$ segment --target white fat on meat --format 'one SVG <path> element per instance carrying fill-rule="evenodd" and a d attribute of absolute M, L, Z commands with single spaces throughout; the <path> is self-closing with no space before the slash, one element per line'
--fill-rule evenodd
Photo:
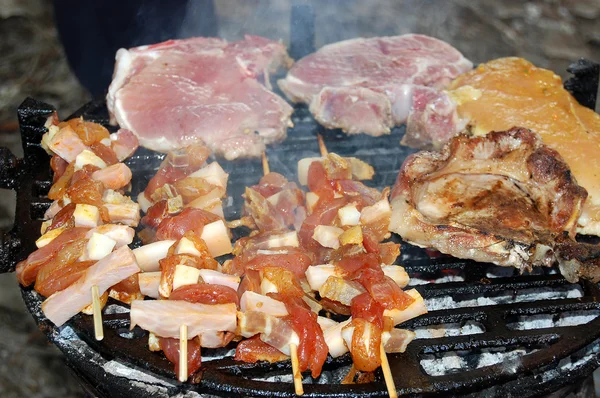
<path fill-rule="evenodd" d="M 308 158 L 304 158 L 298 161 L 298 167 L 297 165 L 298 175 L 298 180 L 301 185 L 306 186 L 308 183 L 308 172 L 311 164 L 316 161 L 323 162 L 325 158 L 323 157 L 312 157 Z"/>
<path fill-rule="evenodd" d="M 340 276 L 341 274 L 337 267 L 332 264 L 324 264 L 322 265 L 316 265 L 308 267 L 305 273 L 306 278 L 310 286 L 313 291 L 318 291 L 330 276 Z"/>
<path fill-rule="evenodd" d="M 323 306 L 316 300 L 310 296 L 306 295 L 305 294 L 302 298 L 303 301 L 310 307 L 311 311 L 318 315 L 321 310 L 323 309 Z"/>
<path fill-rule="evenodd" d="M 327 318 L 322 317 L 318 317 L 318 322 L 323 331 L 324 339 L 328 347 L 330 354 L 334 359 L 350 351 L 352 343 L 352 336 L 354 329 L 352 326 L 348 327 L 353 318 L 350 318 L 342 322 L 337 322 Z M 403 329 L 392 328 L 390 331 L 384 331 L 381 336 L 382 343 L 383 343 L 385 352 L 390 353 L 400 353 L 405 352 L 407 345 L 417 336 L 414 332 Z"/>
<path fill-rule="evenodd" d="M 326 317 L 320 316 L 317 317 L 317 322 L 323 331 L 331 327 L 336 326 L 339 322 L 336 321 Z"/>
<path fill-rule="evenodd" d="M 290 231 L 279 234 L 275 234 L 270 237 L 266 243 L 267 248 L 291 247 L 299 247 L 299 243 L 298 236 L 296 231 Z"/>
<path fill-rule="evenodd" d="M 144 245 L 133 250 L 135 256 L 140 268 L 145 272 L 159 271 L 159 261 L 167 256 L 169 248 L 177 241 L 174 240 L 163 240 Z"/>
<path fill-rule="evenodd" d="M 353 298 L 367 291 L 365 289 L 360 283 L 356 281 L 347 280 L 343 278 L 335 276 L 330 276 L 320 288 L 318 291 L 321 297 L 330 299 L 331 300 L 339 302 L 343 305 L 350 306 Z"/>
<path fill-rule="evenodd" d="M 277 293 L 279 292 L 277 286 L 277 285 L 267 278 L 263 276 L 261 279 L 260 290 L 262 295 L 265 295 L 269 293 Z"/>
<path fill-rule="evenodd" d="M 235 332 L 236 328 L 236 307 L 234 303 L 210 305 L 197 303 L 192 303 L 181 300 L 134 300 L 131 304 L 131 310 L 130 314 L 132 327 L 138 326 L 145 330 L 150 331 L 157 336 L 169 338 L 179 338 L 180 326 L 186 324 L 188 329 L 188 336 L 192 338 L 206 332 L 219 331 Z"/>
<path fill-rule="evenodd" d="M 92 296 L 91 289 L 93 285 L 98 285 L 99 295 L 104 294 L 109 288 L 140 271 L 133 253 L 128 247 L 123 246 L 102 259 L 87 269 L 80 279 L 65 289 L 55 293 L 43 302 L 42 309 L 46 317 L 57 326 L 60 326 L 87 306 L 92 303 Z"/>
<path fill-rule="evenodd" d="M 351 319 L 341 322 L 323 329 L 324 340 L 327 345 L 329 350 L 329 354 L 334 358 L 336 358 L 344 354 L 349 351 L 342 334 L 342 330 L 350 323 Z"/>
<path fill-rule="evenodd" d="M 159 288 L 161 277 L 161 271 L 155 271 L 153 272 L 140 272 L 138 275 L 138 282 L 141 293 L 145 296 L 157 299 L 159 298 Z"/>
<path fill-rule="evenodd" d="M 117 163 L 99 170 L 92 173 L 92 179 L 98 181 L 102 182 L 106 188 L 111 189 L 120 189 L 126 187 L 130 182 L 132 177 L 132 173 L 129 167 L 123 163 Z"/>
<path fill-rule="evenodd" d="M 218 271 L 207 269 L 200 269 L 199 274 L 200 278 L 204 281 L 204 283 L 220 285 L 232 288 L 233 290 L 237 291 L 240 283 L 240 276 L 225 274 Z"/>
<path fill-rule="evenodd" d="M 267 296 L 263 295 L 247 290 L 240 299 L 240 308 L 243 313 L 250 311 L 262 312 L 274 316 L 287 316 L 288 312 L 284 303 Z"/>
<path fill-rule="evenodd" d="M 205 194 L 197 197 L 186 205 L 186 207 L 199 208 L 205 210 L 210 211 L 210 209 L 221 204 L 222 197 L 226 196 L 226 192 L 225 188 L 219 186 L 215 186 L 209 191 Z"/>
<path fill-rule="evenodd" d="M 402 329 L 393 328 L 388 332 L 383 332 L 381 338 L 382 336 L 382 343 L 384 346 L 384 351 L 388 353 L 404 353 L 409 343 L 415 339 L 416 335 L 413 331 Z"/>
<path fill-rule="evenodd" d="M 137 202 L 139 205 L 141 210 L 145 213 L 147 212 L 149 208 L 153 205 L 153 202 L 147 198 L 144 191 L 143 191 L 141 192 L 140 192 L 137 198 Z"/>
<path fill-rule="evenodd" d="M 44 220 L 49 220 L 53 219 L 56 214 L 62 209 L 61 201 L 60 200 L 56 200 L 52 202 L 52 203 L 46 211 L 44 215 Z"/>

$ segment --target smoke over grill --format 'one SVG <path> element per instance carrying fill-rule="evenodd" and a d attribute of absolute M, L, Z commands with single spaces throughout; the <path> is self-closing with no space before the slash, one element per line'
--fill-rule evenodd
<path fill-rule="evenodd" d="M 490 396 L 534 396 L 548 393 L 589 375 L 600 363 L 600 304 L 600 291 L 597 285 L 585 281 L 571 285 L 553 270 L 544 268 L 520 276 L 516 270 L 458 260 L 403 244 L 401 262 L 411 276 L 411 282 L 425 298 L 431 313 L 409 322 L 406 327 L 416 330 L 417 338 L 404 354 L 389 355 L 398 391 L 405 394 L 457 394 L 477 392 Z M 115 397 L 131 396 L 132 390 L 150 397 L 215 395 L 292 396 L 290 364 L 242 364 L 232 361 L 233 345 L 224 349 L 204 350 L 204 366 L 197 385 L 176 383 L 169 363 L 160 355 L 147 350 L 147 333 L 138 328 L 129 331 L 128 308 L 112 300 L 105 311 L 106 338 L 101 344 L 95 341 L 92 320 L 80 314 L 67 326 L 59 330 L 44 318 L 40 308 L 41 297 L 32 290 L 23 289 L 23 297 L 41 328 L 64 353 L 77 374 L 88 383 L 93 394 Z M 40 219 L 49 204 L 45 194 L 51 183 L 45 155 L 39 146 L 45 116 L 52 110 L 48 105 L 27 99 L 19 110 L 26 158 L 19 162 L 5 153 L 4 185 L 17 189 L 18 199 L 16 226 L 3 242 L 2 264 L 11 264 L 32 250 Z M 374 166 L 378 174 L 369 185 L 380 189 L 393 184 L 401 164 L 411 150 L 397 145 L 404 130 L 398 127 L 386 138 L 375 141 L 364 136 L 347 136 L 338 131 L 324 131 L 328 149 L 343 156 L 356 156 Z M 297 160 L 319 154 L 315 133 L 323 132 L 304 107 L 296 107 L 288 139 L 280 146 L 267 150 L 271 169 L 295 180 Z M 352 363 L 347 355 L 327 362 L 322 376 L 317 380 L 305 379 L 307 396 L 385 396 L 385 386 L 380 373 L 374 383 L 357 385 L 339 385 Z M 260 161 L 246 160 L 223 164 L 230 175 L 229 196 L 224 208 L 227 219 L 240 217 L 243 188 L 256 183 L 262 173 Z M 145 186 L 162 160 L 162 155 L 141 149 L 127 163 L 134 173 L 132 196 L 136 196 Z M 311 9 L 301 4 L 291 10 L 297 18 L 307 18 L 306 22 L 292 24 L 292 52 L 296 57 L 312 51 Z M 107 125 L 108 115 L 103 102 L 92 102 L 74 114 Z"/>

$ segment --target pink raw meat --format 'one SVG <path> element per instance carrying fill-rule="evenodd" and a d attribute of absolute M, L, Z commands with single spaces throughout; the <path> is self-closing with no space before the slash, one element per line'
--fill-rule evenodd
<path fill-rule="evenodd" d="M 141 145 L 151 149 L 164 152 L 202 141 L 214 151 L 229 159 L 258 156 L 263 152 L 266 144 L 283 140 L 286 136 L 286 128 L 291 125 L 290 116 L 293 110 L 283 99 L 267 89 L 261 82 L 268 85 L 268 72 L 290 62 L 285 47 L 280 43 L 256 36 L 248 36 L 243 40 L 229 44 L 224 40 L 213 38 L 196 38 L 164 42 L 159 44 L 118 51 L 114 75 L 107 97 L 107 104 L 113 121 L 135 133 Z"/>
<path fill-rule="evenodd" d="M 450 81 L 460 74 L 471 69 L 473 65 L 461 53 L 445 42 L 423 35 L 409 34 L 404 36 L 353 39 L 325 46 L 318 51 L 296 62 L 286 77 L 277 83 L 291 101 L 310 104 L 310 110 L 318 121 L 329 128 L 340 128 L 351 135 L 360 132 L 376 136 L 389 133 L 392 126 L 408 121 L 407 133 L 403 143 L 418 146 L 425 144 L 421 137 L 434 137 L 434 144 L 445 141 L 442 137 L 453 136 L 462 126 L 455 109 L 455 104 L 444 92 L 438 91 L 448 85 Z"/>

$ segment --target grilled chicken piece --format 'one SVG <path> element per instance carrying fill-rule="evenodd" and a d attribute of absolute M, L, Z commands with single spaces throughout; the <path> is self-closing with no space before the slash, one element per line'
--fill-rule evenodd
<path fill-rule="evenodd" d="M 558 262 L 566 278 L 573 281 L 580 276 L 597 280 L 597 276 L 589 262 L 599 250 L 594 245 L 584 246 L 574 241 L 576 223 L 587 195 L 585 189 L 578 185 L 567 165 L 558 153 L 544 145 L 538 135 L 524 128 L 514 128 L 504 132 L 492 132 L 485 136 L 472 138 L 462 135 L 451 140 L 440 152 L 419 152 L 407 158 L 402 167 L 392 194 L 393 213 L 389 229 L 399 234 L 404 240 L 422 247 L 431 247 L 453 256 L 526 269 L 540 265 L 549 266 Z"/>

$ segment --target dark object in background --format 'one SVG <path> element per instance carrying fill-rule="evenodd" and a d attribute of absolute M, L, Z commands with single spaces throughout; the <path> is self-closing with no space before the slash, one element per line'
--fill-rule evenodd
<path fill-rule="evenodd" d="M 112 78 L 116 51 L 120 48 L 129 48 L 141 45 L 157 43 L 167 40 L 197 36 L 217 36 L 218 29 L 213 0 L 104 0 L 100 1 L 54 0 L 55 18 L 60 39 L 63 43 L 69 64 L 80 82 L 89 90 L 93 97 L 99 97 L 105 95 Z M 202 11 L 188 14 L 188 3 L 194 5 L 193 9 Z"/>
<path fill-rule="evenodd" d="M 598 91 L 600 68 L 600 64 L 582 58 L 574 63 L 570 64 L 567 70 L 570 73 L 574 75 L 574 76 L 565 81 L 564 84 L 565 89 L 571 93 L 580 104 L 594 110 L 596 106 L 596 102 Z"/>

